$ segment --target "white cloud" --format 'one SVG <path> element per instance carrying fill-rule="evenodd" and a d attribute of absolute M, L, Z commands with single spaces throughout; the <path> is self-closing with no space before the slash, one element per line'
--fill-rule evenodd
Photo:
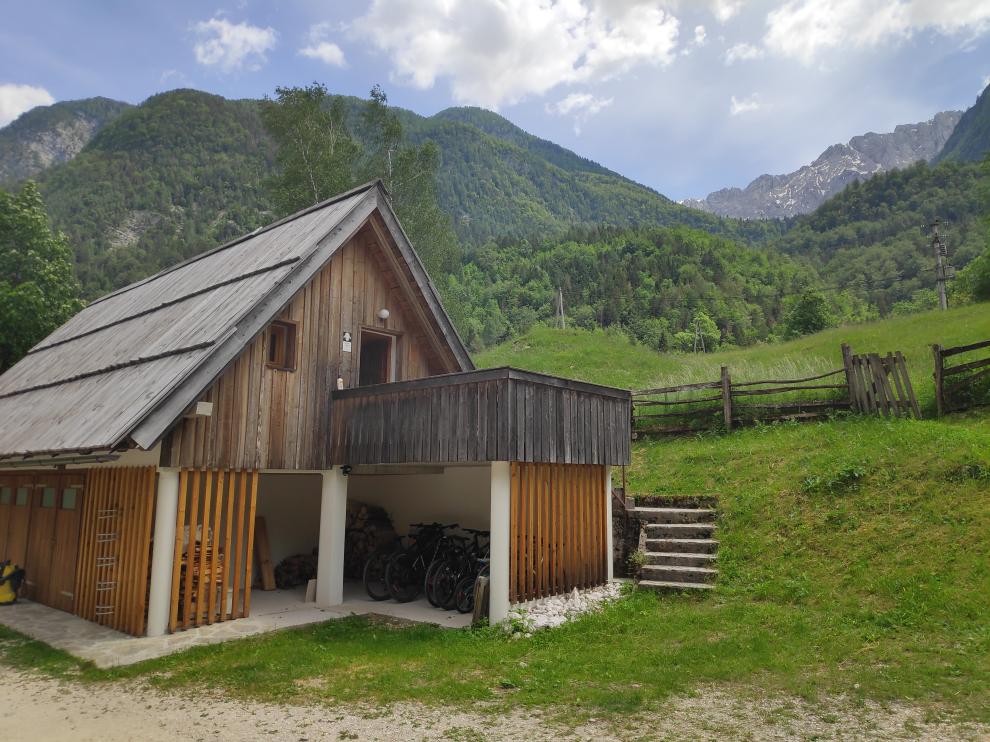
<path fill-rule="evenodd" d="M 347 65 L 344 53 L 338 44 L 328 40 L 328 35 L 331 28 L 328 23 L 320 23 L 311 27 L 307 35 L 307 45 L 299 49 L 299 54 L 306 57 L 319 60 L 329 65 L 339 67 L 346 67 Z"/>
<path fill-rule="evenodd" d="M 532 95 L 541 95 L 561 84 L 597 82 L 617 77 L 640 65 L 663 66 L 674 60 L 679 21 L 668 12 L 647 0 L 561 0 L 555 3 L 526 0 L 374 0 L 369 12 L 353 23 L 353 30 L 390 55 L 396 79 L 422 89 L 430 88 L 441 78 L 449 79 L 454 99 L 491 107 L 513 103 Z"/>
<path fill-rule="evenodd" d="M 975 37 L 990 29 L 990 4 L 985 0 L 792 0 L 767 15 L 767 31 L 763 44 L 772 51 L 810 65 L 823 51 L 839 47 L 873 47 L 883 43 L 902 41 L 923 30 L 934 30 L 944 35 L 965 34 Z"/>
<path fill-rule="evenodd" d="M 760 109 L 761 105 L 758 100 L 758 96 L 755 94 L 747 98 L 739 99 L 735 96 L 731 96 L 729 109 L 730 115 L 735 116 Z"/>
<path fill-rule="evenodd" d="M 704 46 L 707 42 L 706 28 L 703 25 L 697 25 L 694 30 L 694 42 L 696 46 Z"/>
<path fill-rule="evenodd" d="M 55 100 L 51 94 L 44 88 L 28 85 L 6 83 L 0 85 L 0 126 L 4 126 L 11 122 L 21 114 L 37 106 L 53 104 Z"/>
<path fill-rule="evenodd" d="M 727 50 L 724 56 L 725 65 L 730 66 L 738 61 L 758 59 L 764 56 L 764 51 L 760 48 L 744 42 L 733 45 Z"/>
<path fill-rule="evenodd" d="M 598 98 L 587 92 L 575 92 L 556 102 L 547 104 L 544 108 L 548 113 L 563 116 L 572 116 L 575 134 L 580 135 L 582 126 L 587 120 L 612 104 L 614 98 Z"/>
<path fill-rule="evenodd" d="M 724 24 L 738 13 L 742 5 L 742 0 L 712 0 L 711 4 L 712 12 L 715 17 L 720 23 Z"/>
<path fill-rule="evenodd" d="M 335 43 L 324 41 L 309 45 L 300 49 L 299 53 L 304 56 L 322 61 L 327 64 L 339 67 L 346 67 L 346 61 L 342 49 Z"/>
<path fill-rule="evenodd" d="M 199 39 L 194 46 L 196 61 L 205 66 L 218 66 L 226 72 L 244 68 L 257 71 L 267 60 L 266 53 L 274 49 L 277 39 L 277 32 L 269 27 L 263 28 L 243 22 L 235 24 L 222 17 L 215 17 L 209 20 L 196 23 L 193 28 Z"/>

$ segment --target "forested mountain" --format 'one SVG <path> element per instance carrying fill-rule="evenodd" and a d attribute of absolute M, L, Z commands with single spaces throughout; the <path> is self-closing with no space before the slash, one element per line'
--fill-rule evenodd
<path fill-rule="evenodd" d="M 655 348 L 683 347 L 685 334 L 710 325 L 717 343 L 746 344 L 779 336 L 787 299 L 809 288 L 824 290 L 834 321 L 849 321 L 891 311 L 900 302 L 924 303 L 935 281 L 925 227 L 935 215 L 946 222 L 950 261 L 961 268 L 985 248 L 986 172 L 977 163 L 920 164 L 852 184 L 808 215 L 786 220 L 730 220 L 686 208 L 575 153 L 527 133 L 496 114 L 476 108 L 450 108 L 428 118 L 397 109 L 409 141 L 437 143 L 441 156 L 437 187 L 440 205 L 450 214 L 463 245 L 462 267 L 435 279 L 468 343 L 475 349 L 527 330 L 534 322 L 552 320 L 558 290 L 562 291 L 569 323 L 619 327 Z M 265 184 L 275 167 L 275 154 L 256 99 L 233 101 L 191 89 L 159 94 L 134 107 L 81 102 L 107 111 L 103 124 L 77 156 L 36 175 L 54 225 L 69 234 L 85 296 L 89 299 L 273 220 Z M 972 153 L 988 146 L 982 116 L 969 112 L 949 142 L 954 151 Z M 360 139 L 363 101 L 345 99 L 352 130 Z M 62 117 L 48 108 L 23 116 L 18 122 Z"/>
<path fill-rule="evenodd" d="M 944 147 L 962 114 L 957 111 L 937 113 L 930 121 L 897 126 L 893 132 L 879 134 L 872 132 L 852 138 L 847 144 L 833 144 L 811 163 L 791 173 L 780 175 L 761 175 L 744 188 L 725 188 L 711 193 L 703 199 L 687 199 L 684 204 L 723 216 L 750 219 L 784 218 L 812 212 L 827 199 L 843 190 L 849 183 L 922 161 L 931 162 Z"/>
<path fill-rule="evenodd" d="M 67 234 L 77 256 L 77 272 L 87 298 L 97 296 L 271 221 L 261 183 L 272 167 L 273 157 L 268 138 L 257 114 L 257 101 L 234 101 L 194 91 L 177 91 L 152 97 L 140 106 L 130 108 L 102 129 L 75 159 L 41 173 L 37 178 L 54 225 Z"/>
<path fill-rule="evenodd" d="M 937 161 L 955 160 L 965 162 L 974 162 L 982 160 L 990 151 L 990 86 L 988 86 L 979 97 L 974 105 L 964 113 L 955 129 L 939 155 Z"/>
<path fill-rule="evenodd" d="M 0 183 L 14 181 L 34 176 L 47 168 L 74 158 L 102 127 L 129 108 L 129 104 L 104 98 L 91 98 L 82 100 L 61 102 L 48 106 L 37 107 L 25 113 L 0 131 Z"/>
<path fill-rule="evenodd" d="M 732 240 L 687 227 L 664 228 L 575 230 L 562 240 L 525 241 L 468 248 L 462 272 L 448 277 L 443 290 L 447 307 L 469 346 L 478 349 L 529 329 L 537 321 L 556 322 L 558 290 L 562 293 L 567 325 L 587 328 L 617 326 L 653 349 L 691 349 L 695 324 L 715 325 L 707 346 L 712 350 L 720 343 L 747 345 L 771 337 L 780 319 L 785 298 L 818 281 L 814 269 L 770 248 L 743 246 Z M 684 341 L 685 330 L 692 336 Z"/>
<path fill-rule="evenodd" d="M 988 191 L 990 175 L 983 164 L 950 162 L 933 166 L 921 163 L 852 184 L 809 215 L 802 216 L 774 246 L 814 267 L 827 287 L 850 290 L 871 303 L 882 314 L 891 310 L 896 302 L 908 300 L 919 290 L 934 288 L 934 260 L 930 247 L 929 226 L 935 217 L 943 221 L 942 232 L 951 263 L 961 268 L 987 248 Z"/>
<path fill-rule="evenodd" d="M 264 223 L 270 217 L 262 185 L 274 166 L 272 147 L 259 117 L 260 101 L 232 101 L 190 89 L 159 94 L 111 119 L 74 159 L 36 175 L 56 226 L 68 234 L 78 254 L 79 274 L 86 295 L 91 297 Z M 480 109 L 452 108 L 427 118 L 399 110 L 409 138 L 415 143 L 433 139 L 442 151 L 437 190 L 440 204 L 452 217 L 459 237 L 468 244 L 482 244 L 489 238 L 561 237 L 569 228 L 608 225 L 622 227 L 688 225 L 754 242 L 780 233 L 779 224 L 731 222 L 678 205 L 658 193 L 552 143 L 533 137 L 498 115 Z M 353 132 L 360 138 L 360 99 L 349 98 Z"/>

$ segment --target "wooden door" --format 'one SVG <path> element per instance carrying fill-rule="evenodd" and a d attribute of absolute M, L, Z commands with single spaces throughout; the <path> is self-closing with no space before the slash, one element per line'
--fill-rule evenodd
<path fill-rule="evenodd" d="M 50 577 L 46 594 L 42 602 L 61 610 L 72 612 L 74 604 L 78 550 L 85 477 L 84 473 L 66 473 L 60 477 L 58 492 Z"/>
<path fill-rule="evenodd" d="M 6 550 L 1 559 L 10 559 L 13 563 L 23 566 L 27 558 L 28 538 L 31 510 L 32 477 L 23 475 L 17 475 L 8 479 L 12 487 L 12 502 L 10 507 L 6 541 Z"/>
<path fill-rule="evenodd" d="M 14 481 L 11 477 L 0 475 L 0 562 L 9 558 L 7 551 L 10 517 L 13 506 Z"/>
<path fill-rule="evenodd" d="M 26 570 L 25 585 L 25 595 L 28 599 L 47 603 L 52 568 L 51 559 L 54 545 L 59 483 L 59 474 L 38 474 L 34 479 L 31 494 L 30 521 L 27 543 L 27 555 L 23 566 Z"/>

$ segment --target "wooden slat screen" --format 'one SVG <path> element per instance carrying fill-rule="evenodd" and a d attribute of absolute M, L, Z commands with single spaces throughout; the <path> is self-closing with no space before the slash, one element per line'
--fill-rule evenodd
<path fill-rule="evenodd" d="M 575 587 L 584 588 L 604 583 L 607 579 L 606 493 L 604 481 L 605 467 L 597 465 L 541 464 L 513 462 L 511 466 L 510 601 L 517 602 L 566 593 Z"/>
<path fill-rule="evenodd" d="M 259 472 L 252 470 L 181 469 L 179 477 L 179 501 L 174 549 L 169 629 L 173 631 L 249 616 L 253 560 L 253 536 Z"/>
<path fill-rule="evenodd" d="M 154 467 L 112 467 L 87 470 L 80 534 L 73 613 L 81 617 L 135 636 L 143 635 L 145 631 L 156 471 Z"/>

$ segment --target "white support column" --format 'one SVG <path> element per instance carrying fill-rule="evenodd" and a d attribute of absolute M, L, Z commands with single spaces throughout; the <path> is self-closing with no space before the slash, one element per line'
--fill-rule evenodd
<path fill-rule="evenodd" d="M 168 628 L 176 526 L 179 497 L 179 479 L 178 470 L 173 468 L 159 468 L 156 501 L 156 507 L 148 607 L 147 636 L 155 637 L 164 635 Z"/>
<path fill-rule="evenodd" d="M 489 581 L 490 595 L 489 618 L 491 624 L 499 623 L 508 617 L 509 603 L 510 537 L 510 490 L 511 486 L 510 463 L 504 462 L 491 462 L 490 519 L 490 576 Z"/>
<path fill-rule="evenodd" d="M 612 491 L 612 467 L 606 466 L 604 470 L 604 484 L 606 503 L 606 542 L 607 564 L 607 579 L 610 583 L 614 577 L 614 563 L 612 518 L 613 518 L 612 508 L 613 504 Z"/>
<path fill-rule="evenodd" d="M 330 470 L 322 472 L 322 491 L 318 559 L 316 585 L 316 604 L 322 608 L 341 604 L 343 600 L 343 579 L 347 497 L 347 478 L 340 467 L 335 467 Z"/>

